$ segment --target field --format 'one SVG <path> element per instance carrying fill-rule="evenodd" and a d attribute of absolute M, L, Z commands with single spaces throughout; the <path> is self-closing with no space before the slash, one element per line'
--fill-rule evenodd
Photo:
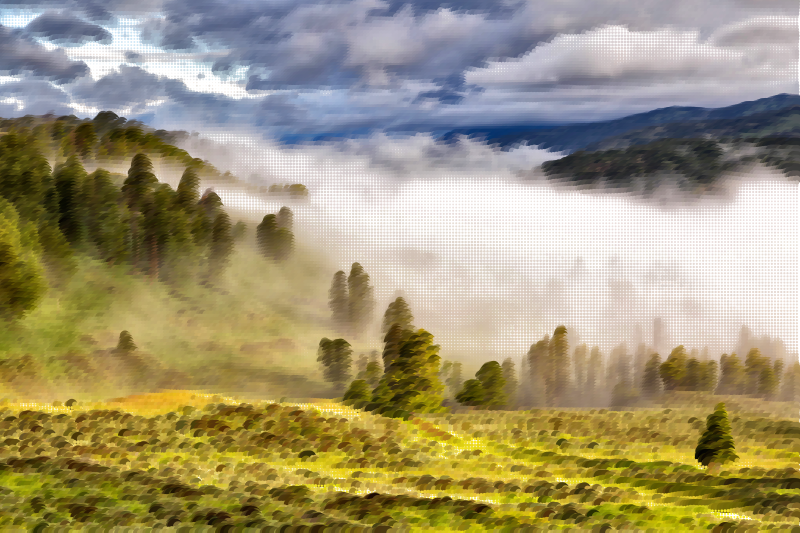
<path fill-rule="evenodd" d="M 113 399 L 103 403 L 7 404 L 0 406 L 1 477 L 0 529 L 12 530 L 65 531 L 85 528 L 131 530 L 169 526 L 182 530 L 235 531 L 251 528 L 270 531 L 528 531 L 546 530 L 735 531 L 800 530 L 800 425 L 793 416 L 796 406 L 735 397 L 726 398 L 740 461 L 717 472 L 707 472 L 694 461 L 693 448 L 717 397 L 684 396 L 665 399 L 664 408 L 630 411 L 583 410 L 481 411 L 419 416 L 406 420 L 384 418 L 320 400 L 312 403 L 227 398 L 191 391 L 172 391 Z"/>

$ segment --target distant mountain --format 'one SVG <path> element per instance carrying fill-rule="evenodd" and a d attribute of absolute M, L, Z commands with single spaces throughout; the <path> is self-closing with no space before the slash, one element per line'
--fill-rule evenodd
<path fill-rule="evenodd" d="M 760 112 L 742 117 L 710 120 L 696 120 L 676 122 L 653 126 L 606 138 L 588 145 L 583 149 L 590 151 L 627 148 L 631 146 L 642 145 L 658 140 L 670 138 L 676 139 L 703 138 L 759 138 L 767 136 L 800 137 L 800 104 L 782 109 Z"/>
<path fill-rule="evenodd" d="M 658 109 L 613 120 L 557 126 L 545 126 L 537 125 L 526 129 L 520 126 L 512 126 L 518 130 L 512 133 L 497 134 L 503 128 L 480 128 L 452 130 L 439 138 L 446 141 L 458 133 L 467 134 L 483 134 L 488 142 L 506 149 L 525 144 L 535 145 L 555 151 L 572 152 L 594 146 L 598 146 L 604 139 L 670 123 L 696 121 L 706 121 L 741 118 L 765 112 L 782 110 L 800 104 L 800 95 L 783 94 L 720 108 L 687 107 L 675 106 Z M 660 137 L 653 136 L 647 142 Z"/>

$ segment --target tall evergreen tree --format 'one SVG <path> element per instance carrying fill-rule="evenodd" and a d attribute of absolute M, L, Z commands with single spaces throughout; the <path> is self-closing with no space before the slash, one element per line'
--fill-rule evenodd
<path fill-rule="evenodd" d="M 768 366 L 768 362 L 758 348 L 752 348 L 748 353 L 745 360 L 746 387 L 745 394 L 759 394 L 761 388 L 760 383 L 763 371 Z"/>
<path fill-rule="evenodd" d="M 700 390 L 702 379 L 702 367 L 700 362 L 696 357 L 691 357 L 687 362 L 686 367 L 685 390 L 692 391 L 696 391 Z"/>
<path fill-rule="evenodd" d="M 200 182 L 196 169 L 192 166 L 186 168 L 179 182 L 176 192 L 175 203 L 176 207 L 185 211 L 194 213 L 200 198 L 199 188 Z"/>
<path fill-rule="evenodd" d="M 717 387 L 718 375 L 718 366 L 716 361 L 712 360 L 708 360 L 701 364 L 701 373 L 700 388 L 699 390 L 713 393 Z"/>
<path fill-rule="evenodd" d="M 653 353 L 645 366 L 642 381 L 642 393 L 645 398 L 651 399 L 660 393 L 662 388 L 661 384 L 660 369 L 662 363 L 660 355 L 656 353 Z"/>
<path fill-rule="evenodd" d="M 705 466 L 709 466 L 713 463 L 720 464 L 735 462 L 738 458 L 735 452 L 735 445 L 731 433 L 731 429 L 724 403 L 718 403 L 715 412 L 707 417 L 706 430 L 700 438 L 695 453 L 696 460 Z"/>
<path fill-rule="evenodd" d="M 87 174 L 77 157 L 73 156 L 63 165 L 57 168 L 54 177 L 55 188 L 58 194 L 59 217 L 58 224 L 62 232 L 70 244 L 74 247 L 79 247 L 86 242 L 88 235 L 86 223 L 87 215 L 84 196 L 84 183 L 87 178 Z"/>
<path fill-rule="evenodd" d="M 532 390 L 533 400 L 533 405 L 541 407 L 550 405 L 553 383 L 550 373 L 551 366 L 550 361 L 549 350 L 550 340 L 549 335 L 545 335 L 541 340 L 531 346 L 527 354 L 530 382 Z"/>
<path fill-rule="evenodd" d="M 269 259 L 274 259 L 277 240 L 277 226 L 276 215 L 272 214 L 268 214 L 263 217 L 262 222 L 257 226 L 256 233 L 257 248 L 262 255 Z"/>
<path fill-rule="evenodd" d="M 329 291 L 329 304 L 332 314 L 332 320 L 335 328 L 340 332 L 346 332 L 348 328 L 349 318 L 349 301 L 346 274 L 342 271 L 337 271 L 334 276 L 331 287 Z"/>
<path fill-rule="evenodd" d="M 563 405 L 567 395 L 570 383 L 569 381 L 570 371 L 569 348 L 567 336 L 567 328 L 562 325 L 556 328 L 553 336 L 550 342 L 550 351 L 549 351 L 552 368 L 551 374 L 554 382 L 553 391 L 553 397 L 554 405 Z"/>
<path fill-rule="evenodd" d="M 153 166 L 149 157 L 143 153 L 138 153 L 133 157 L 127 178 L 124 182 L 122 188 L 122 193 L 126 201 L 129 208 L 133 211 L 140 211 L 140 204 L 146 195 L 158 182 L 153 170 Z"/>
<path fill-rule="evenodd" d="M 742 394 L 745 383 L 745 377 L 744 370 L 736 353 L 732 353 L 730 356 L 723 354 L 720 361 L 720 370 L 721 376 L 717 388 L 716 393 L 721 395 Z"/>
<path fill-rule="evenodd" d="M 323 338 L 320 342 L 317 360 L 323 364 L 323 372 L 325 380 L 332 383 L 339 390 L 343 390 L 345 385 L 350 378 L 350 370 L 352 362 L 352 349 L 349 343 L 342 338 L 331 340 L 327 338 Z"/>
<path fill-rule="evenodd" d="M 41 266 L 35 253 L 30 246 L 38 246 L 38 242 L 32 244 L 26 249 L 23 245 L 23 239 L 20 229 L 21 225 L 17 211 L 9 201 L 0 197 L 0 321 L 12 321 L 22 318 L 36 307 L 46 291 L 46 286 Z"/>
<path fill-rule="evenodd" d="M 602 354 L 598 346 L 594 346 L 592 349 L 587 370 L 586 385 L 585 390 L 590 399 L 594 401 L 598 388 L 598 378 L 602 376 L 603 364 Z"/>
<path fill-rule="evenodd" d="M 382 325 L 381 332 L 385 335 L 394 324 L 398 324 L 404 329 L 413 329 L 413 316 L 408 305 L 403 297 L 397 297 L 394 301 L 390 303 L 385 312 Z"/>
<path fill-rule="evenodd" d="M 375 303 L 373 293 L 373 288 L 369 285 L 370 278 L 359 263 L 353 263 L 350 274 L 348 278 L 349 316 L 350 324 L 355 335 L 359 335 L 365 331 L 372 319 Z"/>
<path fill-rule="evenodd" d="M 276 216 L 276 221 L 278 228 L 286 228 L 290 233 L 293 232 L 293 214 L 289 207 L 283 206 L 279 211 Z"/>
<path fill-rule="evenodd" d="M 222 210 L 216 217 L 212 230 L 212 242 L 209 255 L 209 270 L 208 274 L 209 280 L 215 281 L 219 279 L 230 260 L 234 247 L 233 238 L 231 232 L 231 224 L 229 216 Z"/>
<path fill-rule="evenodd" d="M 506 358 L 501 365 L 503 377 L 505 384 L 504 390 L 507 400 L 507 407 L 512 408 L 516 408 L 518 404 L 518 383 L 514 361 L 510 358 Z"/>
<path fill-rule="evenodd" d="M 634 386 L 641 389 L 644 369 L 648 359 L 648 352 L 646 343 L 639 343 L 637 347 L 634 359 L 633 380 Z"/>
<path fill-rule="evenodd" d="M 781 391 L 780 400 L 787 402 L 794 402 L 798 400 L 798 394 L 800 391 L 800 362 L 796 362 L 788 367 L 783 377 Z"/>
<path fill-rule="evenodd" d="M 575 349 L 573 353 L 573 363 L 575 374 L 575 378 L 576 390 L 580 393 L 584 390 L 586 379 L 586 368 L 587 348 L 587 344 L 580 344 Z"/>
<path fill-rule="evenodd" d="M 121 353 L 129 354 L 138 349 L 133 340 L 132 336 L 127 330 L 123 330 L 119 336 L 118 344 L 116 350 Z"/>
<path fill-rule="evenodd" d="M 489 409 L 500 409 L 505 407 L 508 403 L 508 398 L 505 392 L 506 385 L 501 365 L 496 361 L 490 361 L 481 366 L 475 376 L 481 382 L 484 392 L 484 406 Z"/>
<path fill-rule="evenodd" d="M 681 345 L 672 350 L 670 355 L 660 368 L 660 373 L 665 391 L 683 390 L 686 378 L 686 369 L 687 357 L 684 346 Z"/>
<path fill-rule="evenodd" d="M 384 347 L 382 356 L 385 372 L 399 356 L 402 345 L 409 339 L 414 330 L 405 329 L 399 324 L 394 324 L 389 330 L 384 338 Z"/>
<path fill-rule="evenodd" d="M 388 365 L 378 386 L 373 392 L 373 402 L 367 408 L 383 414 L 441 412 L 447 410 L 442 406 L 443 398 L 443 386 L 439 380 L 438 375 L 440 368 L 439 346 L 433 344 L 433 336 L 422 328 L 411 334 L 401 345 L 398 356 Z"/>

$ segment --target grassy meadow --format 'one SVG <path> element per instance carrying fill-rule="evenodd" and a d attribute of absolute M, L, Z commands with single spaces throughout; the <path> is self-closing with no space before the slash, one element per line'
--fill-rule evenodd
<path fill-rule="evenodd" d="M 694 461 L 694 449 L 708 413 L 718 399 L 681 395 L 663 399 L 668 407 L 630 411 L 582 410 L 482 411 L 391 419 L 347 408 L 335 402 L 298 403 L 223 397 L 195 391 L 166 391 L 94 402 L 6 403 L 0 407 L 1 482 L 0 527 L 5 531 L 141 530 L 166 526 L 181 531 L 531 531 L 554 530 L 589 531 L 767 531 L 800 529 L 800 424 L 788 416 L 795 406 L 727 397 L 739 462 L 709 473 Z"/>

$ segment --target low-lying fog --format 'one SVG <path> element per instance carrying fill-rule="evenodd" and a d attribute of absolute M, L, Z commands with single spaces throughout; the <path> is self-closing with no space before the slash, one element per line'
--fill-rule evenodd
<path fill-rule="evenodd" d="M 640 340 L 652 344 L 654 317 L 662 317 L 665 327 L 665 351 L 681 343 L 690 348 L 708 346 L 712 357 L 735 348 L 743 323 L 757 336 L 781 337 L 789 352 L 797 352 L 798 314 L 798 186 L 779 173 L 762 167 L 726 180 L 727 197 L 685 202 L 676 189 L 664 185 L 650 201 L 618 193 L 575 191 L 549 183 L 529 169 L 562 155 L 530 147 L 500 153 L 475 140 L 444 146 L 425 135 L 402 139 L 382 137 L 289 147 L 245 137 L 234 140 L 224 134 L 225 145 L 194 138 L 184 148 L 255 185 L 302 183 L 311 190 L 307 204 L 251 196 L 224 184 L 214 188 L 227 206 L 251 212 L 255 223 L 286 203 L 294 210 L 297 239 L 317 247 L 347 273 L 355 260 L 363 265 L 375 285 L 379 315 L 401 289 L 414 312 L 416 325 L 430 330 L 442 347 L 442 355 L 474 357 L 478 360 L 523 355 L 531 344 L 563 323 L 570 330 L 572 346 L 578 341 L 600 346 L 605 353 L 624 340 L 632 351 Z"/>

